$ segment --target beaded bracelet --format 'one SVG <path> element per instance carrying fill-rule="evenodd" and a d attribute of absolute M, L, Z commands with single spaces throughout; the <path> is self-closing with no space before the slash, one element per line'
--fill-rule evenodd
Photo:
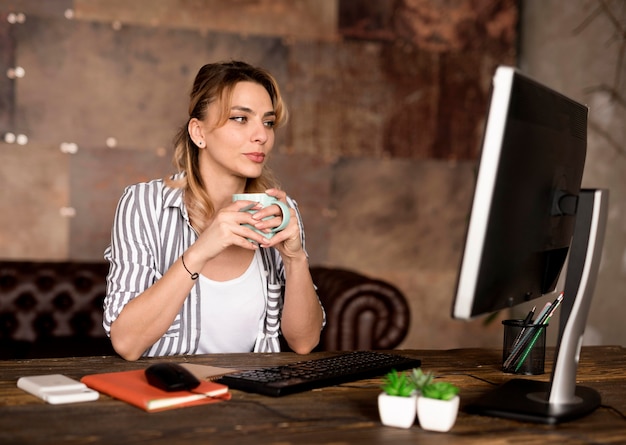
<path fill-rule="evenodd" d="M 186 271 L 190 274 L 190 278 L 193 280 L 196 280 L 199 276 L 200 275 L 196 272 L 193 272 L 193 273 L 189 270 L 185 264 L 184 259 L 184 254 L 182 254 L 181 257 L 182 264 Z"/>

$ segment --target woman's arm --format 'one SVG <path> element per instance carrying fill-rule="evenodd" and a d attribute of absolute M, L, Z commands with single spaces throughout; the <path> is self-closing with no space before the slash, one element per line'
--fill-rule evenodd
<path fill-rule="evenodd" d="M 179 258 L 160 279 L 126 304 L 115 321 L 111 324 L 110 333 L 111 341 L 114 348 L 119 355 L 127 360 L 136 360 L 169 329 L 194 284 Z"/>
<path fill-rule="evenodd" d="M 185 272 L 179 260 L 172 264 L 164 274 L 158 265 L 163 264 L 163 258 L 158 258 L 158 252 L 165 250 L 160 244 L 173 244 L 173 239 L 180 230 L 176 222 L 171 223 L 171 227 L 161 228 L 155 222 L 161 220 L 162 202 L 154 197 L 161 196 L 162 190 L 156 183 L 132 185 L 126 189 L 118 204 L 112 229 L 111 244 L 105 253 L 105 258 L 110 261 L 111 267 L 107 279 L 107 294 L 105 300 L 104 325 L 110 336 L 114 349 L 125 359 L 136 360 L 169 329 L 194 283 Z M 178 212 L 178 208 L 167 211 Z"/>
<path fill-rule="evenodd" d="M 281 320 L 281 329 L 283 336 L 293 351 L 302 354 L 308 353 L 319 343 L 321 330 L 324 324 L 324 312 L 316 292 L 309 268 L 308 258 L 303 241 L 304 237 L 301 219 L 296 204 L 292 200 L 291 217 L 288 226 L 269 240 L 265 240 L 261 247 L 275 247 L 279 252 L 283 261 L 285 276 L 285 294 Z M 286 192 L 274 189 L 270 189 L 265 192 L 287 203 Z M 258 220 L 257 227 L 261 229 L 272 223 L 267 223 L 262 219 L 266 216 L 262 210 L 255 214 L 254 218 Z"/>
<path fill-rule="evenodd" d="M 300 354 L 309 353 L 319 343 L 320 335 L 323 325 L 323 311 L 310 274 L 308 260 L 304 254 L 283 259 L 286 280 L 284 305 L 281 320 L 281 329 L 285 339 L 293 351 Z"/>

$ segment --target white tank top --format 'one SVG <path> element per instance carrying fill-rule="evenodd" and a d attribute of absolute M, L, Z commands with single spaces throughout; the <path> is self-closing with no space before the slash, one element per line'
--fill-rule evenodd
<path fill-rule="evenodd" d="M 262 326 L 266 304 L 262 287 L 264 282 L 261 277 L 260 252 L 257 250 L 247 270 L 239 277 L 232 280 L 221 282 L 211 280 L 201 274 L 199 278 L 201 299 L 201 334 L 197 353 L 215 353 L 248 352 L 252 351 L 259 331 Z"/>

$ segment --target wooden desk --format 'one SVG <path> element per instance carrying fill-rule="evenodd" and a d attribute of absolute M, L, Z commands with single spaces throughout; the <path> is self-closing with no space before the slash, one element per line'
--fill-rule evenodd
<path fill-rule="evenodd" d="M 59 373 L 78 379 L 85 374 L 142 368 L 159 359 L 145 359 L 135 362 L 127 362 L 117 357 L 101 357 L 0 361 L 0 444 L 105 444 L 140 443 L 176 445 L 237 443 L 242 444 L 317 444 L 321 443 L 362 444 L 423 444 L 458 443 L 501 444 L 505 443 L 546 444 L 626 443 L 626 356 L 624 348 L 612 346 L 583 348 L 578 374 L 579 383 L 596 389 L 602 395 L 602 406 L 588 417 L 554 426 L 528 423 L 471 415 L 461 412 L 453 429 L 448 434 L 422 431 L 417 424 L 407 430 L 382 426 L 379 420 L 376 399 L 381 379 L 363 380 L 350 384 L 276 398 L 234 391 L 232 401 L 157 413 L 148 413 L 103 395 L 98 401 L 67 405 L 49 405 L 17 388 L 16 381 L 20 376 Z M 462 407 L 493 386 L 479 379 L 501 384 L 512 377 L 500 371 L 501 351 L 468 349 L 444 351 L 400 351 L 405 354 L 421 358 L 425 370 L 434 372 L 461 387 Z M 250 368 L 290 362 L 300 358 L 290 353 L 275 354 L 230 354 L 172 358 L 168 360 L 244 368 Z M 548 374 L 533 379 L 548 381 Z M 329 353 L 317 353 L 311 357 L 322 356 Z"/>

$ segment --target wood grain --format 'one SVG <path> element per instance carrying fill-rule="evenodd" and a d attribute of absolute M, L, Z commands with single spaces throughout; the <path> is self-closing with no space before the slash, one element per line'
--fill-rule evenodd
<path fill-rule="evenodd" d="M 159 413 L 148 413 L 103 395 L 96 402 L 51 406 L 18 389 L 15 383 L 20 376 L 53 373 L 61 373 L 77 379 L 90 373 L 143 368 L 160 359 L 142 359 L 136 362 L 127 362 L 118 357 L 88 357 L 65 359 L 12 360 L 0 362 L 0 443 L 58 444 L 145 443 L 157 444 L 232 443 L 243 444 L 278 443 L 282 444 L 345 443 L 493 444 L 515 443 L 534 444 L 597 444 L 626 442 L 626 359 L 624 348 L 618 346 L 584 347 L 578 373 L 579 383 L 600 391 L 603 401 L 601 407 L 585 418 L 553 426 L 471 415 L 464 412 L 463 407 L 489 389 L 513 377 L 500 371 L 501 351 L 496 349 L 420 350 L 393 351 L 420 358 L 424 369 L 461 387 L 461 411 L 454 427 L 448 434 L 425 432 L 417 424 L 406 430 L 382 426 L 378 416 L 376 399 L 381 381 L 377 378 L 276 398 L 234 391 L 232 401 Z M 165 360 L 247 369 L 291 362 L 303 358 L 291 353 L 274 354 L 219 354 L 207 356 L 170 357 Z M 548 381 L 549 374 L 527 378 Z M 321 357 L 332 353 L 314 353 L 309 358 Z M 548 359 L 546 370 L 552 366 Z"/>

